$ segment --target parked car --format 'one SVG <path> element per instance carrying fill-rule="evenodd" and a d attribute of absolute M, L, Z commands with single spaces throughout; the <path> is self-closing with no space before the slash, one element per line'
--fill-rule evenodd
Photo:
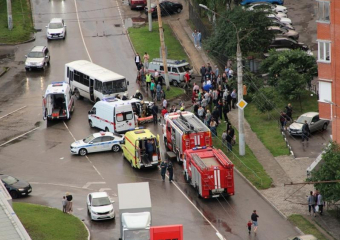
<path fill-rule="evenodd" d="M 273 14 L 281 18 L 287 18 L 287 13 L 285 12 L 280 11 L 282 12 L 279 12 L 275 11 L 275 8 L 265 7 L 262 6 L 268 6 L 266 5 L 260 5 L 260 7 L 256 7 L 256 8 L 254 7 L 258 5 L 251 5 L 250 7 L 246 8 L 244 8 L 248 11 L 260 11 L 268 13 Z M 281 7 L 283 7 L 282 5 Z"/>
<path fill-rule="evenodd" d="M 278 20 L 273 19 L 272 22 L 272 26 L 277 26 L 283 28 L 289 29 L 291 30 L 295 30 L 295 29 L 291 24 L 283 23 Z"/>
<path fill-rule="evenodd" d="M 317 240 L 317 238 L 315 236 L 311 235 L 303 235 L 301 236 L 294 237 L 292 238 L 288 238 L 288 240 Z"/>
<path fill-rule="evenodd" d="M 289 30 L 285 28 L 281 28 L 276 26 L 270 26 L 272 27 L 268 27 L 268 30 L 272 31 L 275 35 L 276 36 L 281 36 L 286 37 L 296 40 L 300 39 L 299 38 L 299 33 L 293 30 Z"/>
<path fill-rule="evenodd" d="M 243 0 L 241 3 L 241 5 L 245 5 L 253 3 L 263 2 L 268 3 L 282 5 L 284 4 L 284 0 Z"/>
<path fill-rule="evenodd" d="M 8 175 L 0 174 L 0 178 L 9 193 L 13 199 L 15 199 L 22 196 L 26 196 L 32 192 L 32 188 L 30 184 L 27 182 L 23 180 L 20 180 L 14 177 Z"/>
<path fill-rule="evenodd" d="M 96 192 L 88 194 L 87 199 L 87 207 L 88 213 L 92 221 L 93 220 L 100 220 L 113 219 L 115 218 L 115 214 L 113 205 L 114 201 L 111 201 L 107 193 L 105 192 Z"/>
<path fill-rule="evenodd" d="M 124 136 L 120 134 L 108 132 L 99 132 L 101 133 L 96 133 L 92 134 L 85 138 L 81 140 L 79 140 L 71 144 L 70 149 L 71 147 L 71 153 L 74 154 L 78 154 L 82 156 L 84 156 L 88 153 L 96 152 L 109 151 L 117 152 L 122 149 L 121 148 L 121 144 L 123 144 L 124 138 Z"/>
<path fill-rule="evenodd" d="M 326 130 L 329 124 L 329 120 L 321 119 L 319 117 L 319 113 L 317 112 L 310 112 L 303 114 L 287 128 L 290 135 L 299 136 L 303 135 L 302 134 L 302 127 L 306 120 L 309 126 L 310 132 L 312 133 L 321 130 Z"/>
<path fill-rule="evenodd" d="M 264 2 L 261 2 L 257 3 L 253 3 L 248 5 L 247 8 L 249 10 L 257 10 L 274 11 L 279 13 L 283 13 L 287 14 L 288 10 L 287 11 L 287 7 L 281 5 L 277 5 Z"/>
<path fill-rule="evenodd" d="M 26 71 L 36 68 L 37 69 L 45 69 L 46 66 L 50 64 L 50 57 L 48 48 L 45 46 L 34 46 L 27 56 L 25 54 L 26 59 L 25 63 L 25 67 Z"/>
<path fill-rule="evenodd" d="M 169 1 L 162 1 L 161 3 L 160 1 L 161 15 L 164 16 L 170 15 L 175 13 L 179 13 L 183 10 L 183 6 L 181 3 Z M 151 4 L 151 7 L 152 17 L 156 18 L 157 16 L 157 5 L 155 4 Z M 148 9 L 149 8 L 145 7 L 145 13 L 148 14 Z"/>
<path fill-rule="evenodd" d="M 129 0 L 128 2 L 130 6 L 131 11 L 133 9 L 137 9 L 142 8 L 142 9 L 146 6 L 147 2 L 146 0 Z"/>
<path fill-rule="evenodd" d="M 304 51 L 309 51 L 309 50 L 308 46 L 303 43 L 295 41 L 295 40 L 285 37 L 275 37 L 269 47 L 270 48 L 283 48 L 296 49 L 300 49 Z"/>
<path fill-rule="evenodd" d="M 292 24 L 292 23 L 291 19 L 277 16 L 278 15 L 272 14 L 268 14 L 267 17 L 272 20 L 276 20 L 281 22 L 285 24 Z"/>
<path fill-rule="evenodd" d="M 53 39 L 65 39 L 66 35 L 66 26 L 63 19 L 61 18 L 53 18 L 48 25 L 47 27 L 46 25 L 47 30 L 46 34 L 48 40 Z"/>
<path fill-rule="evenodd" d="M 275 52 L 290 51 L 294 49 L 286 48 L 274 48 L 273 50 L 277 51 Z M 313 56 L 313 52 L 309 50 L 304 52 L 306 53 L 306 54 L 310 56 Z M 270 56 L 270 52 L 266 52 L 265 54 L 264 52 L 264 57 L 266 57 L 266 58 Z"/>

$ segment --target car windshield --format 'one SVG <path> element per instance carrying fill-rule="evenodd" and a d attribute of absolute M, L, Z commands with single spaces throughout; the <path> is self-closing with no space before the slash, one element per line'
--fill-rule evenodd
<path fill-rule="evenodd" d="M 127 91 L 127 88 L 126 79 L 119 79 L 121 80 L 116 80 L 108 82 L 103 82 L 103 86 L 102 91 L 103 94 L 108 94 L 119 93 Z"/>
<path fill-rule="evenodd" d="M 304 124 L 306 119 L 307 123 L 308 123 L 311 121 L 311 117 L 304 116 L 300 116 L 297 120 L 296 122 L 299 123 Z"/>
<path fill-rule="evenodd" d="M 6 176 L 5 178 L 2 178 L 2 181 L 9 185 L 11 185 L 17 183 L 19 180 L 15 178 L 10 176 Z"/>
<path fill-rule="evenodd" d="M 85 143 L 88 143 L 92 141 L 94 138 L 94 136 L 92 135 L 89 136 L 83 139 L 84 144 Z"/>
<path fill-rule="evenodd" d="M 44 56 L 43 52 L 30 52 L 28 55 L 28 57 L 33 58 L 43 58 Z"/>
<path fill-rule="evenodd" d="M 61 23 L 50 23 L 49 25 L 49 29 L 58 29 L 63 28 L 63 24 Z"/>
<path fill-rule="evenodd" d="M 190 70 L 193 68 L 189 65 L 185 65 L 187 66 L 184 66 L 185 71 Z"/>
<path fill-rule="evenodd" d="M 102 197 L 100 198 L 93 198 L 92 205 L 93 206 L 95 207 L 102 206 L 110 205 L 111 203 L 108 197 Z"/>

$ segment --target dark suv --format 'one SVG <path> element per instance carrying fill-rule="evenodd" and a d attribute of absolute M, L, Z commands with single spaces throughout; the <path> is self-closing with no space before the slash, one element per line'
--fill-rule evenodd
<path fill-rule="evenodd" d="M 303 43 L 295 41 L 295 40 L 285 37 L 276 37 L 272 42 L 269 47 L 270 48 L 283 48 L 296 49 L 300 49 L 304 51 L 309 51 L 309 50 L 308 46 Z"/>

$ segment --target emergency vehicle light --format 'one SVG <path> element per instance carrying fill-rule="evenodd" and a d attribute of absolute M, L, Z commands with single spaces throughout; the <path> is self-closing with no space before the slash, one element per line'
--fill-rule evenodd
<path fill-rule="evenodd" d="M 52 82 L 52 86 L 54 87 L 59 86 L 61 86 L 65 83 L 63 82 Z"/>
<path fill-rule="evenodd" d="M 206 149 L 208 147 L 204 146 L 202 147 L 194 147 L 193 150 Z"/>
<path fill-rule="evenodd" d="M 117 101 L 116 97 L 110 97 L 106 98 L 103 98 L 102 101 L 112 102 Z"/>
<path fill-rule="evenodd" d="M 99 133 L 103 136 L 105 136 L 106 133 L 102 131 Z"/>

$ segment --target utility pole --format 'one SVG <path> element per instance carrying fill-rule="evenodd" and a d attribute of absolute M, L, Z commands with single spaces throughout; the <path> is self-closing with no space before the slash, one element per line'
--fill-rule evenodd
<path fill-rule="evenodd" d="M 8 29 L 11 30 L 12 30 L 13 26 L 12 19 L 12 13 L 11 0 L 7 0 L 7 7 L 8 23 Z"/>
<path fill-rule="evenodd" d="M 148 17 L 149 29 L 150 33 L 152 30 L 152 20 L 151 5 L 151 0 L 147 0 Z"/>
<path fill-rule="evenodd" d="M 211 12 L 215 15 L 219 16 L 223 18 L 228 22 L 232 24 L 235 29 L 236 34 L 237 38 L 237 51 L 236 55 L 237 59 L 237 83 L 238 89 L 237 87 L 238 97 L 238 102 L 243 101 L 243 73 L 242 58 L 242 54 L 240 44 L 241 40 L 239 37 L 239 31 L 236 26 L 235 23 L 224 17 L 214 11 L 210 9 L 205 5 L 201 4 L 199 4 L 199 6 Z M 239 155 L 244 157 L 245 153 L 245 144 L 244 123 L 244 112 L 243 108 L 239 107 L 238 110 L 238 122 L 239 130 L 238 128 L 239 134 Z"/>
<path fill-rule="evenodd" d="M 160 40 L 161 46 L 161 50 L 163 62 L 164 70 L 164 76 L 166 85 L 166 89 L 169 90 L 170 90 L 170 87 L 168 75 L 168 71 L 166 55 L 164 37 L 164 30 L 162 25 L 161 12 L 160 6 L 159 4 L 159 0 L 156 1 L 157 7 L 157 12 L 159 27 Z"/>

